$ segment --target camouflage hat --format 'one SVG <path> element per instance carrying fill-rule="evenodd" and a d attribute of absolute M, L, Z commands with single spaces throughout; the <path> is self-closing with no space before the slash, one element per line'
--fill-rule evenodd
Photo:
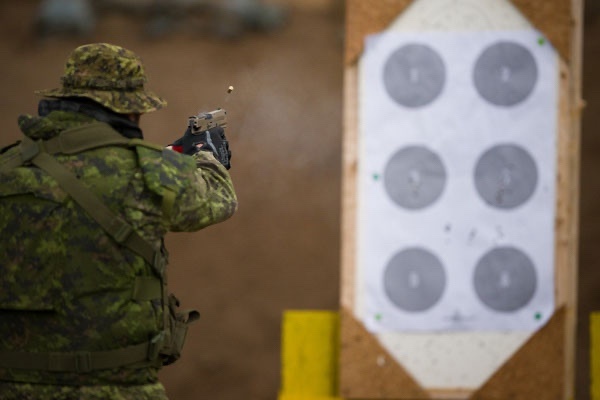
<path fill-rule="evenodd" d="M 43 90 L 34 92 L 43 96 L 59 98 L 68 97 L 83 97 L 91 99 L 120 114 L 135 113 L 145 113 L 157 110 L 167 105 L 166 101 L 143 87 L 147 81 L 141 59 L 131 51 L 118 46 L 105 43 L 96 43 L 81 46 L 75 49 L 67 59 L 64 74 L 61 78 L 62 87 L 57 89 Z"/>

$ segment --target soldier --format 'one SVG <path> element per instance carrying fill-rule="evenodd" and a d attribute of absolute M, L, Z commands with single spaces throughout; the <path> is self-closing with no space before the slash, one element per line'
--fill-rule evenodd
<path fill-rule="evenodd" d="M 80 46 L 68 57 L 61 88 L 37 92 L 48 98 L 39 102 L 38 116 L 20 115 L 18 122 L 24 135 L 23 140 L 0 151 L 0 228 L 2 243 L 0 254 L 0 398 L 4 400 L 19 399 L 69 400 L 74 399 L 166 399 L 165 390 L 156 377 L 159 368 L 179 358 L 188 324 L 199 316 L 195 311 L 179 312 L 177 300 L 166 289 L 167 254 L 162 240 L 168 231 L 196 231 L 229 218 L 236 210 L 237 200 L 228 171 L 230 153 L 222 128 L 212 128 L 210 146 L 204 146 L 206 137 L 196 136 L 191 141 L 189 131 L 177 142 L 183 144 L 183 154 L 144 141 L 138 123 L 141 114 L 157 110 L 166 105 L 165 101 L 145 88 L 146 78 L 141 60 L 131 51 L 114 45 L 100 43 Z"/>

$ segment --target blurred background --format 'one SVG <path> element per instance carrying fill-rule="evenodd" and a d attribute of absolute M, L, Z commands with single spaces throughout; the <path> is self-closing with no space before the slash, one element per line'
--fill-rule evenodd
<path fill-rule="evenodd" d="M 0 145 L 10 144 L 20 136 L 16 121 L 20 113 L 36 114 L 38 99 L 33 90 L 58 87 L 66 58 L 75 47 L 90 42 L 110 42 L 133 50 L 143 59 L 149 79 L 149 88 L 169 100 L 167 109 L 143 116 L 141 123 L 146 139 L 165 145 L 184 133 L 189 115 L 222 107 L 228 110 L 228 135 L 233 153 L 231 173 L 239 196 L 239 211 L 231 220 L 196 233 L 169 234 L 166 241 L 171 253 L 170 286 L 185 306 L 199 308 L 203 317 L 190 331 L 183 359 L 160 374 L 172 400 L 207 398 L 218 400 L 276 399 L 280 381 L 280 332 L 282 311 L 289 309 L 338 309 L 339 284 L 340 208 L 344 19 L 344 0 L 93 0 L 0 0 L 0 117 L 5 126 Z M 589 399 L 589 312 L 600 311 L 600 208 L 600 181 L 600 138 L 594 127 L 600 126 L 600 81 L 595 74 L 600 68 L 600 1 L 587 0 L 585 23 L 583 97 L 588 103 L 583 115 L 581 178 L 580 274 L 577 358 L 577 399 Z M 236 89 L 228 98 L 225 93 L 230 85 Z"/>

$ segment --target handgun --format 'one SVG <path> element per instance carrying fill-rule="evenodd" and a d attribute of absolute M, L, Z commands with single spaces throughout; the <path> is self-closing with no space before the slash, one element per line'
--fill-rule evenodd
<path fill-rule="evenodd" d="M 225 130 L 227 123 L 227 111 L 221 108 L 208 112 L 200 113 L 196 115 L 189 117 L 189 124 L 190 130 L 193 135 L 198 135 L 215 127 L 220 127 Z"/>

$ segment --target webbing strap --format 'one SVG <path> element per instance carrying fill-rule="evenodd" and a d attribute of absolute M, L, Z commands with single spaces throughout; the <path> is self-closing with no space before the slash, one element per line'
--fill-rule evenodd
<path fill-rule="evenodd" d="M 161 207 L 164 216 L 167 220 L 171 220 L 172 212 L 174 206 L 177 194 L 172 188 L 163 185 L 163 195 Z"/>
<path fill-rule="evenodd" d="M 149 342 L 141 344 L 108 351 L 76 352 L 71 353 L 63 352 L 42 352 L 38 353 L 0 350 L 0 368 L 35 370 L 59 372 L 88 372 L 98 370 L 115 368 L 145 362 L 152 363 L 156 358 L 160 345 L 159 343 Z"/>
<path fill-rule="evenodd" d="M 52 176 L 67 193 L 118 243 L 128 248 L 145 259 L 149 263 L 154 266 L 160 256 L 160 251 L 155 250 L 151 245 L 138 235 L 128 223 L 116 215 L 92 192 L 69 171 L 51 156 L 47 153 L 42 151 L 37 153 L 31 160 L 31 162 Z M 33 142 L 25 143 L 28 147 Z"/>
<path fill-rule="evenodd" d="M 135 280 L 133 287 L 132 295 L 132 299 L 138 301 L 147 301 L 157 299 L 161 299 L 163 295 L 162 290 L 163 285 L 161 280 L 155 277 L 151 276 L 138 276 Z"/>
<path fill-rule="evenodd" d="M 23 161 L 21 157 L 20 153 L 14 153 L 7 155 L 3 155 L 0 159 L 0 172 L 6 172 L 23 164 Z"/>
<path fill-rule="evenodd" d="M 51 154 L 74 154 L 93 149 L 113 145 L 120 145 L 129 146 L 132 140 L 122 136 L 111 128 L 108 124 L 102 123 L 93 123 L 87 125 L 63 131 L 60 135 L 44 141 L 44 147 L 47 152 Z"/>
<path fill-rule="evenodd" d="M 45 151 L 52 155 L 60 153 L 70 155 L 97 148 L 114 145 L 129 146 L 142 146 L 158 150 L 162 149 L 162 147 L 137 139 L 131 139 L 125 138 L 105 123 L 97 122 L 63 131 L 60 135 L 47 140 L 35 142 L 27 138 L 21 146 L 21 153 L 14 153 L 0 157 L 0 172 L 8 171 L 22 165 L 27 161 L 31 160 L 39 151 Z M 35 146 L 25 145 L 25 142 L 37 144 Z"/>

